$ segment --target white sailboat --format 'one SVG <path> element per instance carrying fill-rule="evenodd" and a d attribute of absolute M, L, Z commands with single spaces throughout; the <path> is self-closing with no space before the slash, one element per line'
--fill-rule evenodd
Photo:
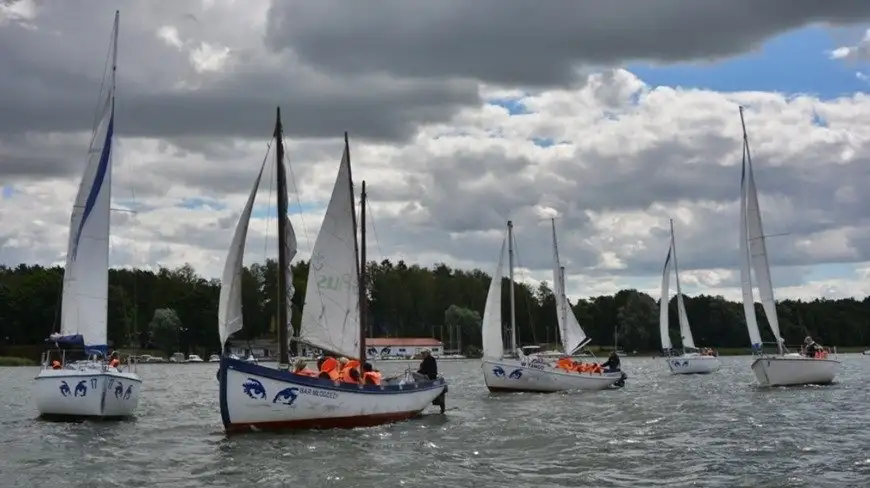
<path fill-rule="evenodd" d="M 279 110 L 276 125 L 279 243 L 279 300 L 279 356 L 277 369 L 232 358 L 224 350 L 218 371 L 220 408 L 223 423 L 227 433 L 255 430 L 364 427 L 404 420 L 418 415 L 437 398 L 446 392 L 447 384 L 442 377 L 431 380 L 416 379 L 410 374 L 375 385 L 348 384 L 323 378 L 295 374 L 286 369 L 289 359 L 287 330 L 290 323 L 290 299 L 292 295 L 290 261 L 296 251 L 296 241 L 287 213 L 287 191 L 283 157 L 282 131 Z M 300 331 L 295 341 L 350 358 L 365 359 L 365 280 L 365 236 L 365 182 L 362 186 L 360 246 L 357 241 L 357 229 L 349 147 L 345 133 L 345 148 L 330 201 L 312 253 Z M 219 306 L 219 334 L 224 347 L 229 336 L 242 329 L 241 298 L 241 268 L 246 234 L 257 190 L 263 171 L 262 166 L 236 228 L 223 276 Z"/>
<path fill-rule="evenodd" d="M 670 220 L 670 245 L 663 270 L 660 304 L 660 333 L 662 348 L 666 355 L 665 359 L 672 373 L 677 374 L 705 374 L 717 371 L 721 367 L 717 356 L 700 354 L 694 342 L 685 307 L 680 283 L 673 225 L 673 220 Z M 676 279 L 677 305 L 683 351 L 678 355 L 673 355 L 673 348 L 669 334 L 669 293 L 670 275 L 672 266 Z"/>
<path fill-rule="evenodd" d="M 526 356 L 517 346 L 517 339 L 513 282 L 513 224 L 508 220 L 506 237 L 502 244 L 496 269 L 493 275 L 487 297 L 482 326 L 483 361 L 482 366 L 485 384 L 491 392 L 554 392 L 570 390 L 603 390 L 624 382 L 625 374 L 620 372 L 586 373 L 571 372 L 555 367 L 539 356 Z M 554 285 L 561 343 L 565 356 L 569 356 L 589 342 L 570 309 L 564 290 L 564 272 L 560 265 L 554 223 L 553 225 Z M 503 261 L 506 245 L 508 249 L 509 265 L 511 324 L 511 350 L 515 353 L 507 355 L 503 349 L 501 302 L 503 270 Z"/>
<path fill-rule="evenodd" d="M 110 215 L 112 172 L 112 151 L 114 127 L 115 83 L 119 14 L 115 12 L 111 50 L 112 62 L 108 89 L 101 101 L 101 114 L 93 131 L 89 151 L 89 161 L 81 181 L 71 216 L 63 286 L 60 331 L 49 338 L 50 349 L 43 355 L 42 368 L 35 379 L 34 396 L 39 414 L 44 417 L 97 417 L 106 418 L 131 416 L 137 406 L 142 381 L 134 372 L 135 365 L 117 366 L 107 361 L 107 321 Z"/>
<path fill-rule="evenodd" d="M 742 106 L 740 114 L 743 131 L 743 159 L 741 187 L 740 234 L 740 254 L 742 289 L 742 296 L 745 318 L 755 358 L 751 366 L 759 383 L 763 386 L 778 386 L 832 383 L 841 365 L 835 359 L 807 357 L 798 353 L 791 353 L 786 349 L 779 327 L 756 186 L 754 180 L 751 157 Z M 777 354 L 771 355 L 764 353 L 755 311 L 752 287 L 752 269 L 756 280 L 763 308 L 777 345 Z"/>

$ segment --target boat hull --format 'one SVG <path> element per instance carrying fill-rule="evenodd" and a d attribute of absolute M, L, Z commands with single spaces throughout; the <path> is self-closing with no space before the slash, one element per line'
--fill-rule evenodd
<path fill-rule="evenodd" d="M 37 409 L 41 417 L 50 418 L 123 418 L 132 416 L 138 405 L 142 381 L 136 374 L 116 371 L 54 369 L 43 369 L 35 379 L 34 393 Z"/>
<path fill-rule="evenodd" d="M 504 359 L 497 361 L 484 359 L 481 363 L 485 382 L 488 389 L 492 392 L 532 392 L 547 393 L 574 390 L 603 390 L 613 387 L 624 378 L 624 374 L 620 372 L 599 374 L 595 373 L 580 373 L 558 370 L 544 364 L 524 364 L 517 360 Z"/>
<path fill-rule="evenodd" d="M 719 359 L 714 356 L 690 355 L 682 355 L 680 356 L 673 356 L 665 358 L 669 368 L 673 374 L 709 374 L 719 370 L 721 366 Z"/>
<path fill-rule="evenodd" d="M 803 357 L 795 354 L 783 356 L 765 356 L 755 359 L 751 366 L 760 386 L 791 386 L 817 384 L 828 384 L 832 383 L 840 367 L 840 362 L 832 359 L 819 359 Z"/>
<path fill-rule="evenodd" d="M 218 374 L 221 417 L 226 431 L 230 433 L 264 430 L 350 428 L 375 426 L 404 420 L 417 416 L 448 388 L 443 378 L 419 383 L 409 382 L 384 384 L 380 386 L 345 384 L 329 380 L 298 375 L 241 360 L 222 357 Z"/>

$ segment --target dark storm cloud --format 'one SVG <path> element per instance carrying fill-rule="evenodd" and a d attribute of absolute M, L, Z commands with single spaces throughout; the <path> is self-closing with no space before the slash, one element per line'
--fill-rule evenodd
<path fill-rule="evenodd" d="M 285 130 L 289 136 L 312 137 L 335 137 L 346 130 L 365 139 L 402 140 L 412 136 L 420 123 L 446 121 L 462 106 L 479 104 L 478 85 L 468 80 L 403 80 L 381 74 L 325 76 L 300 63 L 294 55 L 267 56 L 257 32 L 250 30 L 246 45 L 237 46 L 229 42 L 230 58 L 227 72 L 198 73 L 192 68 L 190 50 L 200 45 L 196 42 L 179 49 L 157 38 L 158 28 L 177 25 L 183 37 L 190 13 L 178 12 L 179 7 L 198 9 L 200 2 L 156 3 L 123 1 L 119 46 L 118 133 L 122 135 L 164 137 L 187 136 L 218 136 L 259 137 L 270 133 L 276 105 L 283 105 Z M 12 22 L 0 31 L 0 133 L 18 134 L 30 131 L 75 131 L 90 130 L 108 47 L 112 11 L 102 3 L 83 0 L 79 2 L 47 2 L 39 4 L 35 30 Z M 231 32 L 205 33 L 198 31 L 203 42 L 233 37 Z"/>
<path fill-rule="evenodd" d="M 735 55 L 759 46 L 764 40 L 779 33 L 811 23 L 856 23 L 870 19 L 870 3 L 865 0 L 845 0 L 826 2 L 815 0 L 658 0 L 654 1 L 620 0 L 596 1 L 580 0 L 557 0 L 534 3 L 522 0 L 371 0 L 363 3 L 339 0 L 273 0 L 266 40 L 275 49 L 291 49 L 309 63 L 336 73 L 356 73 L 382 70 L 403 77 L 471 77 L 498 84 L 563 85 L 576 78 L 575 65 L 607 65 L 639 60 L 667 62 L 710 59 Z"/>

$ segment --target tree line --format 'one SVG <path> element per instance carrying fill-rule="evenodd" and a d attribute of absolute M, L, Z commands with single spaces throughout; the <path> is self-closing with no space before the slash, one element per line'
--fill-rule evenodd
<path fill-rule="evenodd" d="M 480 270 L 465 271 L 438 264 L 431 268 L 386 260 L 367 263 L 370 337 L 434 337 L 445 342 L 446 347 L 474 354 L 481 345 L 480 325 L 490 281 L 489 275 Z M 108 337 L 113 348 L 132 347 L 178 351 L 217 352 L 220 348 L 216 325 L 220 282 L 199 276 L 189 264 L 176 269 L 111 269 L 109 274 Z M 0 346 L 38 345 L 59 328 L 62 268 L 23 264 L 16 267 L 0 266 Z M 658 299 L 630 288 L 609 296 L 599 296 L 575 301 L 571 308 L 593 344 L 612 348 L 615 340 L 623 350 L 644 352 L 660 350 Z M 870 345 L 870 297 L 862 300 L 850 299 L 782 300 L 777 305 L 781 331 L 788 344 L 798 344 L 809 334 L 824 344 L 853 347 Z M 684 297 L 696 344 L 721 348 L 746 348 L 750 346 L 741 304 L 716 296 Z M 245 340 L 269 336 L 274 332 L 277 302 L 277 262 L 270 260 L 244 268 L 242 276 L 244 329 L 233 337 Z M 535 288 L 525 283 L 514 283 L 519 344 L 557 343 L 555 298 L 546 281 Z M 303 261 L 293 264 L 294 287 L 292 324 L 298 331 L 309 265 Z M 676 347 L 680 344 L 675 299 L 670 299 L 671 337 Z M 505 278 L 502 297 L 504 328 L 509 331 L 509 284 Z M 755 305 L 764 342 L 773 342 L 760 304 Z"/>

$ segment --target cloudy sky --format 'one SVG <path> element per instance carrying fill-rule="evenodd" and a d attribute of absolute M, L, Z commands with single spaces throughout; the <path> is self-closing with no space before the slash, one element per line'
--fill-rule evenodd
<path fill-rule="evenodd" d="M 111 263 L 117 266 L 178 266 L 188 262 L 207 277 L 219 276 L 236 221 L 270 139 L 276 105 L 282 106 L 292 175 L 291 210 L 304 259 L 313 245 L 341 156 L 343 131 L 350 132 L 355 180 L 366 180 L 371 200 L 369 256 L 493 271 L 507 218 L 515 222 L 520 277 L 531 281 L 550 278 L 549 216 L 555 214 L 571 297 L 608 294 L 629 286 L 656 293 L 668 244 L 668 218 L 674 219 L 684 292 L 738 296 L 738 206 L 741 152 L 739 106 L 744 104 L 762 210 L 778 297 L 864 296 L 870 293 L 870 35 L 870 2 L 859 0 L 608 1 L 556 0 L 535 5 L 517 0 L 317 0 L 115 0 L 0 0 L 0 263 L 63 263 L 72 203 L 84 165 L 116 4 L 121 11 L 113 195 L 114 212 Z M 274 254 L 274 193 L 265 177 L 248 240 L 247 263 Z"/>

